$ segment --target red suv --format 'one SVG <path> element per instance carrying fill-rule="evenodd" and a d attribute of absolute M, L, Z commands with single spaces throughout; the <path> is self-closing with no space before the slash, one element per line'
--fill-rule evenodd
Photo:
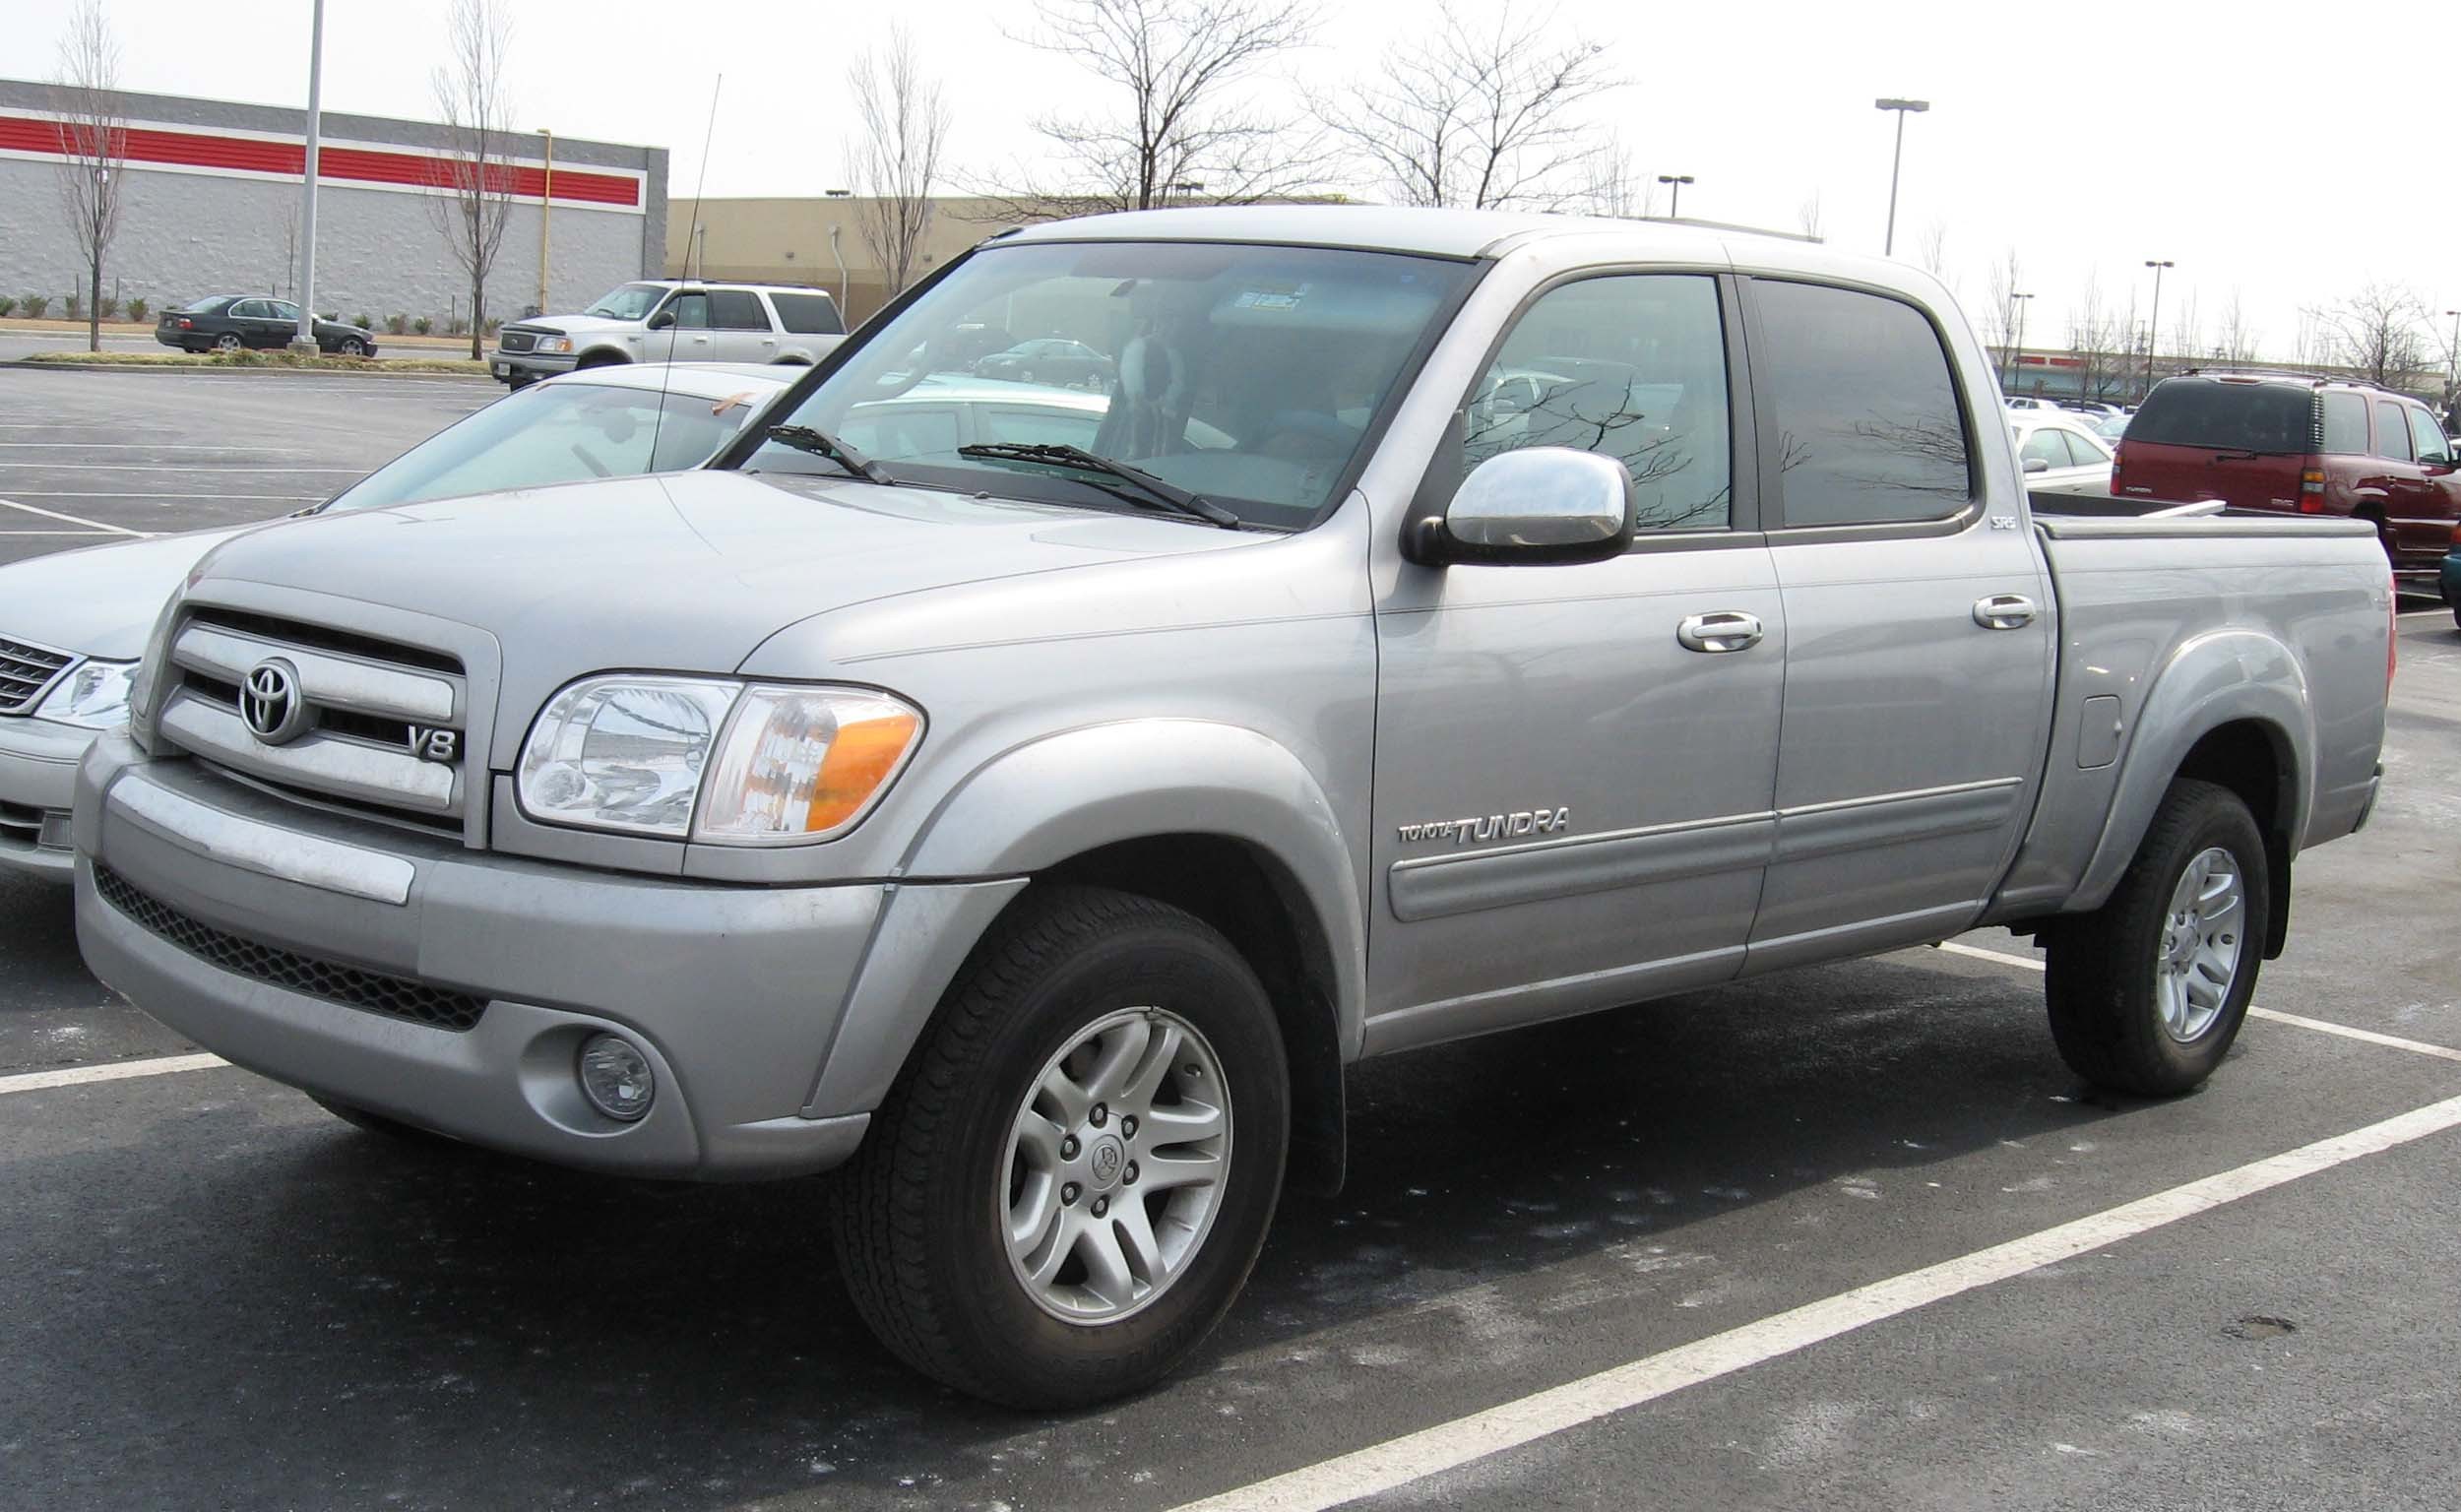
<path fill-rule="evenodd" d="M 2128 425 L 2117 450 L 2112 484 L 2114 495 L 2177 502 L 2221 500 L 2238 509 L 2366 518 L 2375 524 L 2397 576 L 2430 587 L 2461 519 L 2461 480 L 2451 444 L 2428 408 L 2407 396 L 2361 381 L 2263 373 L 2190 372 L 2159 382 Z"/>

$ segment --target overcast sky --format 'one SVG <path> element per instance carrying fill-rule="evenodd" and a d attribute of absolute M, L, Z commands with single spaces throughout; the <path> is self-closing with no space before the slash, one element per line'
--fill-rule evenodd
<path fill-rule="evenodd" d="M 1681 203 L 1686 215 L 1793 229 L 1811 196 L 1831 243 L 1878 252 L 1887 203 L 1891 118 L 1871 106 L 1880 94 L 1928 98 L 1931 112 L 1908 120 L 1896 251 L 1912 259 L 1934 224 L 1946 225 L 1947 272 L 1977 322 L 1986 320 L 1991 263 L 2015 248 L 2033 302 L 2027 345 L 2057 345 L 2090 278 L 2119 307 L 2150 294 L 2146 258 L 2174 259 L 2162 291 L 2166 347 L 2181 301 L 2194 299 L 2209 331 L 2237 292 L 2267 355 L 2292 355 L 2302 307 L 2328 304 L 2374 279 L 2411 286 L 2433 312 L 2461 306 L 2461 169 L 2451 156 L 2461 14 L 2455 0 L 2383 0 L 2362 7 L 2143 0 L 2123 7 L 1774 0 L 1762 5 L 1567 5 L 1554 25 L 1600 42 L 1628 84 L 1598 106 L 1649 171 L 1694 174 Z M 955 110 L 954 163 L 979 173 L 1015 157 L 1040 110 L 1101 98 L 1085 75 L 1001 35 L 1033 18 L 1026 0 L 942 0 L 892 7 L 755 0 L 693 7 L 632 0 L 512 0 L 519 125 L 669 149 L 676 196 L 699 185 L 712 84 L 726 75 L 705 180 L 709 195 L 813 195 L 844 184 L 844 62 L 909 16 Z M 129 89 L 303 105 L 308 0 L 108 0 Z M 448 0 L 334 0 L 327 13 L 325 105 L 334 110 L 432 118 L 429 76 Z M 1337 89 L 1433 9 L 1432 0 L 1330 6 L 1319 43 L 1262 87 Z M 13 0 L 3 73 L 46 78 L 74 0 Z"/>

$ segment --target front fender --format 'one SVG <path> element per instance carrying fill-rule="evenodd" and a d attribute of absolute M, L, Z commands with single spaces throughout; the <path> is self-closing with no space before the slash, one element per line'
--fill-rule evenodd
<path fill-rule="evenodd" d="M 2135 722 L 2110 813 L 2070 907 L 2076 910 L 2098 909 L 2117 886 L 2168 788 L 2192 747 L 2208 733 L 2228 724 L 2250 721 L 2267 727 L 2288 768 L 2282 786 L 2284 812 L 2255 815 L 2259 828 L 2284 833 L 2295 855 L 2313 798 L 2315 733 L 2311 701 L 2303 670 L 2292 650 L 2271 636 L 2251 630 L 2230 630 L 2188 639 L 2158 668 Z"/>
<path fill-rule="evenodd" d="M 1245 842 L 1270 854 L 1296 883 L 1323 933 L 1332 960 L 1338 1040 L 1346 1060 L 1358 1052 L 1364 992 L 1365 932 L 1357 869 L 1338 813 L 1313 771 L 1288 747 L 1250 728 L 1191 719 L 1134 720 L 1080 728 L 1016 746 L 984 765 L 949 793 L 922 827 L 903 865 L 912 877 L 989 877 L 1031 874 L 1112 843 L 1163 835 L 1203 833 Z"/>

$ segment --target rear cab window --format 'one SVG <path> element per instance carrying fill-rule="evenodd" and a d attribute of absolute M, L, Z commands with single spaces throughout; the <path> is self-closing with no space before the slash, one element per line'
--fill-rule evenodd
<path fill-rule="evenodd" d="M 1753 281 L 1752 361 L 1757 386 L 1770 404 L 1780 522 L 1791 529 L 1925 523 L 1949 520 L 1965 511 L 1976 494 L 1968 433 L 1946 350 L 1933 322 L 1915 306 L 1893 297 L 1827 285 L 1763 279 Z"/>
<path fill-rule="evenodd" d="M 2317 427 L 2314 391 L 2303 385 L 2240 382 L 2206 378 L 2172 378 L 2157 385 L 2127 429 L 2127 442 L 2272 455 L 2304 455 L 2315 447 Z"/>

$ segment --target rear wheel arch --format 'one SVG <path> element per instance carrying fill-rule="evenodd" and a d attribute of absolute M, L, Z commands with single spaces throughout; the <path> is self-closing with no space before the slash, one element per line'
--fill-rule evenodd
<path fill-rule="evenodd" d="M 2290 873 L 2298 816 L 2300 778 L 2296 754 L 2287 732 L 2267 720 L 2241 719 L 2220 724 L 2199 737 L 2178 765 L 2174 779 L 2212 783 L 2237 794 L 2255 820 L 2263 841 L 2270 886 L 2264 947 L 2264 959 L 2278 958 L 2285 944 L 2289 920 Z"/>

